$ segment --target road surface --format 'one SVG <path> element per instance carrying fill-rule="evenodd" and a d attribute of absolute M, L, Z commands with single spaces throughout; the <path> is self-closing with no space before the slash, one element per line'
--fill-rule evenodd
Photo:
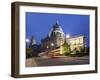
<path fill-rule="evenodd" d="M 41 66 L 52 66 L 65 65 L 72 65 L 85 64 L 89 64 L 89 56 L 77 57 L 76 57 L 62 56 L 61 57 L 49 58 L 44 57 L 46 58 L 43 57 L 39 57 L 29 58 L 26 59 L 26 67 L 30 67 Z"/>

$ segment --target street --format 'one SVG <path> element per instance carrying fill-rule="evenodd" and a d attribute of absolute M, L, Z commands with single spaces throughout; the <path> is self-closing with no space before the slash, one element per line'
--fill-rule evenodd
<path fill-rule="evenodd" d="M 39 57 L 27 58 L 26 61 L 26 67 L 30 67 L 39 66 L 52 66 L 65 65 L 72 65 L 85 64 L 89 64 L 89 56 L 77 57 L 61 56 L 57 56 L 59 57 L 49 58 L 43 57 Z"/>

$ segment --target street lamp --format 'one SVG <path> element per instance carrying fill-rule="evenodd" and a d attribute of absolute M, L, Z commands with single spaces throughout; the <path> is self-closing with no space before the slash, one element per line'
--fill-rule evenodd
<path fill-rule="evenodd" d="M 46 46 L 47 50 L 49 47 L 50 46 Z"/>
<path fill-rule="evenodd" d="M 31 41 L 27 38 L 26 41 L 28 43 Z"/>
<path fill-rule="evenodd" d="M 52 51 L 54 47 L 54 43 L 49 44 L 51 45 L 51 49 Z"/>
<path fill-rule="evenodd" d="M 26 42 L 26 47 L 30 47 L 29 46 L 30 41 L 27 37 Z"/>
<path fill-rule="evenodd" d="M 67 33 L 66 38 L 70 38 L 70 34 L 68 34 Z"/>
<path fill-rule="evenodd" d="M 52 48 L 54 45 L 54 43 L 51 43 Z"/>

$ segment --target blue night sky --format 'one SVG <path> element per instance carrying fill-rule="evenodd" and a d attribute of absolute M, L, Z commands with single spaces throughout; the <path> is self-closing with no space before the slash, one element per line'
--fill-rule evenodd
<path fill-rule="evenodd" d="M 86 38 L 86 43 L 88 47 L 89 45 L 89 25 L 90 27 L 89 22 L 90 18 L 89 15 L 82 15 L 66 14 L 58 14 L 44 13 L 40 13 L 26 12 L 26 38 L 30 39 L 33 35 L 34 36 L 36 40 L 36 41 L 38 44 L 41 43 L 41 39 L 45 38 L 48 34 L 51 29 L 56 22 L 57 18 L 59 21 L 59 23 L 63 30 L 65 34 L 71 34 L 69 35 L 73 37 L 74 36 L 84 35 Z"/>

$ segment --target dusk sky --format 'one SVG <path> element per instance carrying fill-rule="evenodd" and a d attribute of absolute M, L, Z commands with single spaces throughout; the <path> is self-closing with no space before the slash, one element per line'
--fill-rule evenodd
<path fill-rule="evenodd" d="M 30 39 L 33 35 L 34 37 L 36 40 L 36 41 L 38 44 L 41 43 L 41 39 L 45 38 L 48 34 L 51 29 L 56 22 L 57 18 L 59 21 L 59 23 L 63 30 L 66 35 L 69 34 L 70 34 L 71 37 L 75 36 L 84 35 L 86 38 L 86 43 L 88 47 L 89 45 L 89 25 L 90 27 L 89 22 L 90 18 L 89 20 L 89 15 L 82 15 L 66 14 L 59 14 L 43 13 L 38 13 L 30 12 L 26 12 L 26 38 Z"/>

